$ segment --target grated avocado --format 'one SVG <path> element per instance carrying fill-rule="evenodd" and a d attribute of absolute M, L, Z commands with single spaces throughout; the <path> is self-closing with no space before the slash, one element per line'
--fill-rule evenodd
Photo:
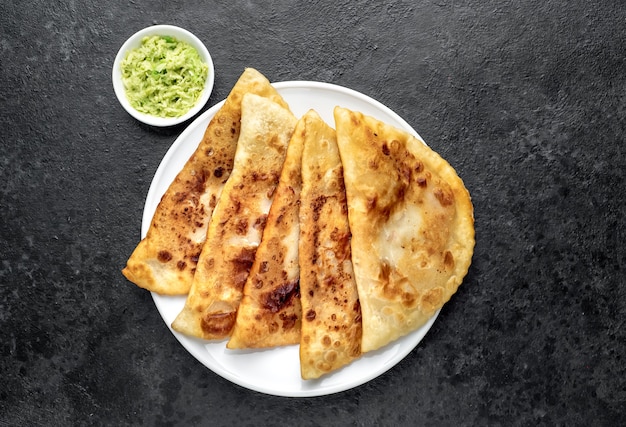
<path fill-rule="evenodd" d="M 202 60 L 198 52 L 189 44 L 168 36 L 148 36 L 143 38 L 140 47 L 129 52 L 121 63 L 122 79 L 126 91 L 126 95 L 132 107 L 143 113 L 159 117 L 169 118 L 182 116 L 194 106 L 203 91 L 209 67 Z"/>

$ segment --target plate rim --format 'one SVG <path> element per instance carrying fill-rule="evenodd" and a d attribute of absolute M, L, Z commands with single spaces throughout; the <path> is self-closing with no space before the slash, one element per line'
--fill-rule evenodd
<path fill-rule="evenodd" d="M 196 345 L 189 345 L 201 341 L 176 332 L 166 320 L 163 305 L 165 301 L 187 296 L 179 296 L 171 297 L 151 292 L 152 299 L 162 319 L 170 331 L 187 352 L 191 354 L 199 363 L 221 377 L 241 387 L 264 394 L 283 397 L 316 397 L 329 395 L 349 390 L 364 384 L 384 374 L 406 358 L 419 344 L 429 331 L 440 313 L 441 309 L 437 310 L 434 314 L 423 326 L 391 343 L 379 350 L 367 353 L 363 356 L 373 356 L 398 343 L 402 340 L 410 340 L 403 350 L 394 355 L 392 361 L 355 379 L 338 384 L 297 390 L 282 391 L 275 388 L 248 383 L 221 366 L 209 366 Z M 171 145 L 161 160 L 152 178 L 146 198 L 142 217 L 141 238 L 145 237 L 158 203 L 167 187 L 159 193 L 156 184 L 162 180 L 167 166 L 177 151 L 187 140 L 205 121 L 209 121 L 223 105 L 226 100 L 221 100 L 192 121 L 175 140 Z M 371 97 L 355 90 L 335 84 L 323 82 L 302 80 L 293 80 L 271 83 L 279 92 L 293 89 L 300 90 L 325 90 L 333 92 L 338 92 L 357 99 L 370 105 L 391 117 L 405 130 L 417 137 L 424 142 L 420 135 L 400 116 L 385 105 Z M 201 138 L 194 145 L 194 152 Z"/>

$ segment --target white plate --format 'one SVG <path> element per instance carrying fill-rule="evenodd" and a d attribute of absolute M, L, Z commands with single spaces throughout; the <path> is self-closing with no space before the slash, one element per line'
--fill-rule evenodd
<path fill-rule="evenodd" d="M 266 350 L 242 351 L 226 350 L 225 341 L 213 343 L 188 337 L 172 330 L 173 334 L 188 351 L 204 365 L 219 375 L 238 385 L 260 392 L 278 396 L 303 397 L 326 395 L 346 390 L 362 384 L 384 373 L 398 363 L 421 341 L 433 324 L 439 312 L 437 312 L 423 327 L 377 351 L 368 353 L 345 367 L 318 380 L 303 381 L 300 376 L 299 350 L 297 345 Z M 358 92 L 342 87 L 324 83 L 301 81 L 274 83 L 276 88 L 290 106 L 297 118 L 314 108 L 329 125 L 334 127 L 333 110 L 336 105 L 359 111 L 419 136 L 404 120 L 384 105 Z M 142 223 L 142 238 L 146 235 L 150 222 L 161 197 L 198 145 L 211 118 L 222 105 L 222 101 L 197 118 L 176 140 L 164 157 L 156 172 L 147 196 Z M 165 296 L 152 293 L 154 301 L 168 328 L 183 307 L 186 296 L 175 297 Z"/>

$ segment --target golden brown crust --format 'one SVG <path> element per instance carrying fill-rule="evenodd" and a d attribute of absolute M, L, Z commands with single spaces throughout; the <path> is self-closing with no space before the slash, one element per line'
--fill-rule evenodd
<path fill-rule="evenodd" d="M 457 290 L 469 268 L 474 245 L 473 209 L 469 194 L 460 178 L 448 163 L 414 136 L 360 113 L 337 107 L 334 111 L 339 148 L 345 169 L 344 176 L 349 207 L 349 218 L 352 235 L 352 257 L 363 315 L 362 352 L 374 350 L 422 326 Z"/>
<path fill-rule="evenodd" d="M 242 101 L 241 132 L 236 151 L 233 169 L 226 183 L 209 224 L 206 241 L 202 251 L 192 285 L 184 307 L 172 324 L 173 329 L 186 334 L 206 339 L 223 339 L 230 335 L 234 323 L 244 284 L 248 276 L 264 228 L 274 192 L 278 182 L 288 143 L 297 121 L 289 110 L 265 98 L 252 94 L 245 94 Z"/>
<path fill-rule="evenodd" d="M 146 236 L 134 250 L 122 272 L 126 278 L 140 287 L 162 294 L 185 294 L 189 291 L 205 239 L 209 220 L 224 185 L 230 174 L 240 131 L 241 99 L 245 93 L 254 93 L 272 100 L 287 108 L 287 104 L 264 76 L 248 67 L 240 77 L 222 106 L 210 122 L 198 147 L 166 191 L 157 207 Z"/>
<path fill-rule="evenodd" d="M 278 185 L 268 216 L 267 223 L 251 269 L 243 291 L 243 297 L 239 306 L 235 326 L 226 347 L 231 349 L 260 348 L 297 344 L 300 339 L 301 314 L 298 255 L 297 245 L 299 232 L 299 210 L 301 186 L 301 163 L 304 138 L 304 123 L 301 119 L 297 124 L 289 145 Z"/>
<path fill-rule="evenodd" d="M 311 111 L 302 118 L 305 122 L 305 142 L 302 161 L 302 186 L 300 216 L 300 238 L 299 242 L 300 280 L 302 311 L 302 334 L 300 344 L 301 375 L 303 379 L 314 379 L 340 368 L 360 356 L 361 326 L 359 301 L 350 258 L 350 231 L 348 225 L 346 197 L 335 133 L 315 112 Z"/>

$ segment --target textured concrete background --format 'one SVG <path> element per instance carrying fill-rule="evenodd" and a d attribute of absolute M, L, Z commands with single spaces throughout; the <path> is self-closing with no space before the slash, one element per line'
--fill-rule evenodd
<path fill-rule="evenodd" d="M 626 7 L 622 1 L 307 1 L 250 2 L 164 1 L 71 2 L 38 0 L 0 4 L 0 425 L 67 425 L 96 424 L 199 425 L 614 425 L 626 423 L 626 203 L 626 107 Z M 473 265 L 465 281 L 420 345 L 388 373 L 358 388 L 327 397 L 296 399 L 267 396 L 233 385 L 202 366 L 174 339 L 159 315 L 149 294 L 126 281 L 119 272 L 139 238 L 142 209 L 151 179 L 163 155 L 185 126 L 159 130 L 140 124 L 123 111 L 114 96 L 110 80 L 113 57 L 128 35 L 153 23 L 170 23 L 190 29 L 209 46 L 218 72 L 208 108 L 225 97 L 245 66 L 253 66 L 273 80 L 318 80 L 346 86 L 378 99 L 404 118 L 457 169 L 472 194 L 475 207 L 477 242 Z"/>

